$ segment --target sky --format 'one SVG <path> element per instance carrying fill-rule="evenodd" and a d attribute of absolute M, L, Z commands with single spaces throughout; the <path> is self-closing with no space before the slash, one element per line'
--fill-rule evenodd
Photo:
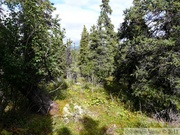
<path fill-rule="evenodd" d="M 61 22 L 62 27 L 66 29 L 66 39 L 70 39 L 69 38 L 77 45 L 79 45 L 79 40 L 80 42 L 81 35 L 83 28 L 84 24 L 88 30 L 89 31 L 92 25 L 97 24 L 97 21 L 100 14 L 100 5 L 102 1 L 103 0 L 49 0 L 53 3 L 56 8 L 56 11 L 52 14 L 57 15 L 59 15 Z M 110 5 L 113 11 L 111 16 L 110 16 L 112 23 L 115 27 L 115 32 L 118 29 L 120 24 L 123 20 L 123 11 L 131 6 L 132 6 L 132 1 L 134 0 L 110 0 L 109 6 Z"/>

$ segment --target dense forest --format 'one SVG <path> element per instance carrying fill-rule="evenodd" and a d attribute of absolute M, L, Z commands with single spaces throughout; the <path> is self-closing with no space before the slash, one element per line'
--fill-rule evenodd
<path fill-rule="evenodd" d="M 54 17 L 53 13 L 55 9 L 52 3 L 48 0 L 2 0 L 0 3 L 0 117 L 0 121 L 4 121 L 9 117 L 9 111 L 13 119 L 14 115 L 20 114 L 19 109 L 22 112 L 28 112 L 41 114 L 45 117 L 58 109 L 58 103 L 54 100 L 59 96 L 57 92 L 68 87 L 67 80 L 73 84 L 81 85 L 80 80 L 89 85 L 106 89 L 107 94 L 116 96 L 124 106 L 124 107 L 133 112 L 140 112 L 148 116 L 168 122 L 180 123 L 180 53 L 180 4 L 179 0 L 134 0 L 132 6 L 124 11 L 124 19 L 116 33 L 114 27 L 111 21 L 111 15 L 113 11 L 109 4 L 109 0 L 102 0 L 100 7 L 100 13 L 97 22 L 88 30 L 84 24 L 79 47 L 75 48 L 71 39 L 65 40 L 65 29 L 61 27 L 60 17 Z M 6 129 L 9 125 L 5 125 L 1 122 L 0 128 Z"/>

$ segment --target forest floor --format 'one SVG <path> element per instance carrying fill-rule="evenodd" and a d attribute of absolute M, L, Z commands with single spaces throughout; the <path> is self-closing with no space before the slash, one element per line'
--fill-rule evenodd
<path fill-rule="evenodd" d="M 79 83 L 73 84 L 66 89 L 62 90 L 57 90 L 54 99 L 58 106 L 58 111 L 51 115 L 44 116 L 37 114 L 31 114 L 33 113 L 18 115 L 12 114 L 7 116 L 6 123 L 0 123 L 0 127 L 9 127 L 0 129 L 0 134 L 5 135 L 52 135 L 123 135 L 126 128 L 180 128 L 180 125 L 174 125 L 162 121 L 158 121 L 152 118 L 146 116 L 140 112 L 132 112 L 125 108 L 123 103 L 121 102 L 119 98 L 108 93 L 103 87 L 90 85 L 91 84 L 84 83 Z"/>

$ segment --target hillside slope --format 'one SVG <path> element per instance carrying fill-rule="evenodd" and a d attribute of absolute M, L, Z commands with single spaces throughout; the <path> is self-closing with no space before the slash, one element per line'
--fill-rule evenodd
<path fill-rule="evenodd" d="M 56 111 L 52 115 L 46 116 L 35 114 L 25 114 L 18 117 L 14 115 L 9 115 L 6 120 L 6 128 L 2 128 L 0 132 L 3 135 L 21 134 L 43 135 L 105 135 L 123 135 L 124 131 L 124 128 L 153 128 L 178 127 L 178 125 L 174 126 L 170 124 L 160 121 L 159 122 L 142 114 L 141 112 L 131 112 L 125 108 L 122 102 L 120 102 L 120 99 L 112 95 L 107 93 L 105 89 L 99 86 L 94 86 L 90 84 L 84 83 L 77 83 L 70 85 L 67 89 L 61 90 L 56 89 L 54 98 L 56 102 L 58 107 Z M 15 116 L 12 118 L 10 117 Z"/>

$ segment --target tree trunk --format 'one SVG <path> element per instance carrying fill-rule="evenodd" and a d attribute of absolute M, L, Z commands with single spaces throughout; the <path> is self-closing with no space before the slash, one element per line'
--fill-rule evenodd
<path fill-rule="evenodd" d="M 2 114 L 3 113 L 5 109 L 8 104 L 8 103 L 5 96 L 4 96 L 2 91 L 0 91 L 0 114 Z"/>
<path fill-rule="evenodd" d="M 36 88 L 38 87 L 33 87 L 30 89 L 25 89 L 21 90 L 21 93 L 26 97 L 27 97 L 32 105 L 32 108 L 30 108 L 42 114 L 48 114 L 51 109 L 52 109 L 54 104 L 52 100 L 49 98 L 47 94 L 44 93 L 46 92 L 38 89 Z"/>

